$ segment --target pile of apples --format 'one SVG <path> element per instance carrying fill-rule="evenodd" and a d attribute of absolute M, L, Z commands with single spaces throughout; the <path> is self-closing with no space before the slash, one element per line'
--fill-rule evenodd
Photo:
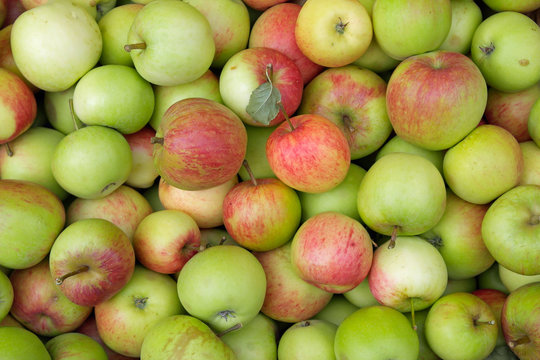
<path fill-rule="evenodd" d="M 0 0 L 0 358 L 7 360 L 84 359 L 288 360 L 293 359 L 427 360 L 540 359 L 540 0 L 306 0 Z"/>

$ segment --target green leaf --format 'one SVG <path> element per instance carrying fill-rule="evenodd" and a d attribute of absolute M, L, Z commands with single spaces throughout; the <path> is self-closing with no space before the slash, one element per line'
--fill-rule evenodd
<path fill-rule="evenodd" d="M 279 103 L 281 100 L 281 95 L 278 89 L 274 87 L 272 83 L 268 81 L 257 87 L 251 94 L 249 102 L 246 108 L 247 113 L 256 121 L 265 125 L 268 125 L 276 117 L 280 110 Z"/>

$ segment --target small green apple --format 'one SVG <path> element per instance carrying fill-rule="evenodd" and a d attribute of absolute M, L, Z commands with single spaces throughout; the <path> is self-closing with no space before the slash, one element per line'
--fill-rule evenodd
<path fill-rule="evenodd" d="M 0 352 L 3 358 L 11 360 L 25 359 L 40 360 L 51 360 L 51 357 L 45 346 L 41 341 L 38 336 L 28 330 L 17 327 L 0 327 Z"/>
<path fill-rule="evenodd" d="M 354 305 L 341 294 L 335 294 L 327 305 L 313 317 L 313 319 L 324 320 L 338 326 L 342 323 L 345 318 L 357 310 L 358 310 L 358 306 Z"/>
<path fill-rule="evenodd" d="M 107 360 L 108 358 L 104 349 L 97 341 L 86 335 L 74 332 L 68 332 L 56 336 L 48 340 L 45 345 L 54 360 Z"/>
<path fill-rule="evenodd" d="M 73 110 L 72 105 L 72 100 L 76 84 L 65 90 L 53 92 L 47 91 L 44 92 L 44 108 L 47 120 L 52 127 L 64 134 L 68 134 L 84 126 L 84 125 L 76 115 Z"/>

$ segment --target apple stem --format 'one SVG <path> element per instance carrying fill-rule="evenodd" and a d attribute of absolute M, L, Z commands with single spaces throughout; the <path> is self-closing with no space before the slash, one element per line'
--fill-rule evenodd
<path fill-rule="evenodd" d="M 516 347 L 517 346 L 527 344 L 531 342 L 530 337 L 529 339 L 528 335 L 517 340 L 508 342 L 508 346 L 512 349 Z"/>
<path fill-rule="evenodd" d="M 378 244 L 373 240 L 371 240 L 372 245 L 376 248 L 378 248 Z"/>
<path fill-rule="evenodd" d="M 219 245 L 223 245 L 227 239 L 227 238 L 226 236 L 222 236 L 221 241 L 220 239 Z"/>
<path fill-rule="evenodd" d="M 62 276 L 55 279 L 56 286 L 57 285 L 61 285 L 65 279 L 66 279 L 72 276 L 85 272 L 89 270 L 89 266 L 85 265 L 84 265 L 80 267 L 80 268 L 76 270 L 63 275 Z"/>
<path fill-rule="evenodd" d="M 292 131 L 296 130 L 295 129 L 287 113 L 286 112 L 282 103 L 281 100 L 277 102 L 278 107 L 279 105 L 280 110 L 282 113 L 285 119 L 289 125 L 291 130 Z"/>
<path fill-rule="evenodd" d="M 139 49 L 142 50 L 146 49 L 146 45 L 144 42 L 142 43 L 128 44 L 124 46 L 124 49 L 126 52 L 130 52 L 135 49 Z"/>
<path fill-rule="evenodd" d="M 258 185 L 255 177 L 249 165 L 247 160 L 245 159 L 244 159 L 242 164 L 246 170 L 248 174 L 253 185 L 253 186 L 257 186 Z"/>
<path fill-rule="evenodd" d="M 392 249 L 395 247 L 397 235 L 398 230 L 399 226 L 395 225 L 392 232 L 389 245 L 388 244 L 388 249 Z"/>
<path fill-rule="evenodd" d="M 160 137 L 151 137 L 151 141 L 150 139 L 151 144 L 157 144 L 155 143 L 162 145 L 164 144 L 164 138 Z"/>
<path fill-rule="evenodd" d="M 233 331 L 241 329 L 243 326 L 243 324 L 242 323 L 238 323 L 233 326 L 229 328 L 218 334 L 216 335 L 219 337 L 221 337 L 226 334 Z"/>
<path fill-rule="evenodd" d="M 339 21 L 340 22 L 335 25 L 335 29 L 339 34 L 343 34 L 348 23 L 343 23 L 343 22 L 340 16 Z"/>
<path fill-rule="evenodd" d="M 11 157 L 13 156 L 13 152 L 8 142 L 5 143 L 6 146 L 6 150 L 7 156 Z"/>
<path fill-rule="evenodd" d="M 68 101 L 70 112 L 74 127 L 75 131 L 79 130 L 79 128 L 76 121 L 76 117 L 74 109 L 73 100 L 73 98 L 70 98 Z"/>
<path fill-rule="evenodd" d="M 496 324 L 495 320 L 483 321 L 479 321 L 475 319 L 474 321 L 474 325 L 476 326 L 481 325 L 494 325 Z"/>
<path fill-rule="evenodd" d="M 410 298 L 411 309 L 411 313 L 412 327 L 414 331 L 417 331 L 417 326 L 415 320 L 415 314 L 414 303 L 413 298 Z"/>

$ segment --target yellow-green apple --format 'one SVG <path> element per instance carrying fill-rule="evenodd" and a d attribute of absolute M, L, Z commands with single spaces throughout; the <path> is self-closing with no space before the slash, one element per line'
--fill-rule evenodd
<path fill-rule="evenodd" d="M 276 249 L 265 252 L 255 252 L 254 254 L 262 265 L 266 275 L 267 282 L 266 289 L 266 293 L 261 311 L 265 315 L 275 320 L 288 323 L 293 323 L 310 319 L 322 310 L 331 300 L 333 294 L 325 291 L 301 279 L 291 263 L 291 241 Z"/>
<path fill-rule="evenodd" d="M 201 249 L 205 249 L 209 247 L 220 245 L 238 245 L 223 227 L 213 227 L 215 228 L 200 229 L 201 236 L 200 243 Z"/>
<path fill-rule="evenodd" d="M 16 327 L 0 327 L 0 351 L 5 359 L 22 359 L 45 360 L 51 360 L 51 357 L 45 346 L 38 336 L 29 330 Z"/>
<path fill-rule="evenodd" d="M 150 328 L 144 339 L 141 350 L 141 359 L 150 360 L 175 359 L 182 358 L 189 354 L 190 359 L 195 360 L 235 360 L 236 358 L 233 352 L 205 323 L 194 317 L 186 315 L 173 315 L 159 321 Z"/>
<path fill-rule="evenodd" d="M 525 15 L 511 10 L 494 14 L 483 20 L 474 33 L 471 46 L 471 58 L 479 67 L 488 85 L 500 91 L 509 92 L 515 92 L 523 90 L 532 86 L 540 81 L 540 29 L 537 23 Z"/>
<path fill-rule="evenodd" d="M 218 78 L 211 70 L 207 70 L 201 77 L 190 82 L 174 86 L 153 86 L 155 100 L 153 113 L 149 121 L 149 125 L 155 130 L 158 130 L 164 114 L 168 108 L 176 102 L 188 98 L 205 98 L 222 104 L 221 96 L 219 90 Z"/>
<path fill-rule="evenodd" d="M 188 98 L 177 102 L 170 106 L 165 113 L 153 140 L 155 165 L 162 179 L 171 185 L 184 190 L 205 190 L 223 184 L 235 177 L 242 164 L 246 152 L 247 142 L 247 135 L 244 125 L 235 113 L 225 106 L 214 101 L 202 98 Z"/>
<path fill-rule="evenodd" d="M 28 130 L 34 121 L 37 111 L 37 103 L 34 95 L 26 83 L 18 76 L 14 73 L 1 67 L 0 70 L 0 144 L 8 143 L 27 130 Z"/>
<path fill-rule="evenodd" d="M 92 311 L 92 307 L 78 305 L 70 301 L 56 286 L 50 273 L 49 262 L 47 257 L 39 263 L 29 268 L 14 270 L 9 277 L 13 286 L 14 294 L 13 304 L 11 308 L 11 315 L 28 329 L 39 335 L 49 337 L 74 330 L 82 324 Z"/>
<path fill-rule="evenodd" d="M 252 174 L 252 179 L 241 182 L 234 186 L 226 195 L 223 201 L 223 220 L 226 230 L 237 243 L 250 250 L 262 252 L 271 250 L 281 246 L 292 239 L 300 223 L 301 217 L 301 205 L 297 193 L 278 179 L 270 178 L 256 179 Z"/>
<path fill-rule="evenodd" d="M 159 198 L 159 180 L 157 180 L 151 187 L 146 189 L 142 191 L 142 194 L 147 200 L 150 204 L 154 212 L 155 211 L 164 210 L 164 208 Z"/>
<path fill-rule="evenodd" d="M 350 302 L 341 294 L 335 294 L 332 298 L 330 302 L 318 313 L 312 318 L 315 319 L 324 320 L 329 322 L 338 326 L 342 323 L 345 318 L 360 308 L 358 306 L 354 305 Z"/>
<path fill-rule="evenodd" d="M 439 47 L 439 49 L 467 54 L 470 52 L 472 38 L 476 29 L 483 19 L 482 10 L 474 1 L 466 0 L 451 0 L 451 9 L 452 13 L 450 29 L 444 41 Z"/>
<path fill-rule="evenodd" d="M 69 225 L 83 219 L 96 218 L 107 220 L 118 227 L 132 240 L 135 231 L 141 221 L 153 211 L 148 201 L 136 190 L 128 186 L 122 185 L 112 193 L 100 199 L 87 199 L 75 198 L 68 206 L 66 212 L 66 224 Z"/>
<path fill-rule="evenodd" d="M 350 290 L 357 286 L 365 279 L 372 264 L 373 252 L 371 238 L 367 231 L 359 221 L 337 212 L 325 212 L 313 216 L 303 223 L 293 236 L 291 247 L 291 260 L 300 277 L 304 280 L 326 291 L 334 293 L 342 293 Z"/>
<path fill-rule="evenodd" d="M 251 360 L 255 359 L 264 360 L 273 360 L 277 359 L 277 343 L 276 338 L 278 333 L 278 329 L 275 321 L 269 318 L 260 312 L 254 319 L 240 329 L 221 335 L 220 338 L 225 344 L 233 350 L 237 360 Z"/>
<path fill-rule="evenodd" d="M 132 169 L 129 176 L 126 181 L 125 184 L 136 188 L 143 189 L 149 188 L 154 184 L 156 179 L 159 175 L 154 165 L 153 156 L 153 145 L 151 142 L 151 138 L 155 135 L 155 131 L 147 125 L 140 130 L 131 134 L 124 134 L 124 136 L 130 146 L 132 154 Z"/>
<path fill-rule="evenodd" d="M 130 54 L 137 72 L 145 79 L 154 85 L 171 86 L 189 82 L 199 78 L 209 69 L 215 54 L 215 44 L 213 39 L 211 27 L 208 21 L 197 9 L 186 2 L 174 0 L 161 0 L 148 3 L 136 15 L 129 31 L 125 48 Z"/>
<path fill-rule="evenodd" d="M 375 305 L 379 305 L 379 303 L 373 295 L 369 286 L 369 273 L 368 276 L 357 286 L 351 290 L 348 291 L 342 294 L 349 302 L 356 306 L 360 308 L 367 307 Z"/>
<path fill-rule="evenodd" d="M 497 12 L 505 11 L 526 12 L 534 11 L 540 7 L 540 1 L 536 0 L 510 1 L 512 0 L 482 0 L 487 5 L 493 10 Z"/>
<path fill-rule="evenodd" d="M 377 305 L 359 309 L 344 320 L 337 330 L 335 337 L 334 347 L 337 360 L 358 360 L 362 359 L 381 360 L 390 359 L 417 360 L 419 352 L 419 341 L 416 333 L 405 315 L 390 307 Z"/>
<path fill-rule="evenodd" d="M 524 162 L 523 173 L 519 185 L 536 185 L 540 186 L 540 148 L 532 141 L 519 142 L 522 153 Z"/>
<path fill-rule="evenodd" d="M 86 306 L 94 306 L 110 298 L 119 291 L 131 278 L 135 264 L 134 250 L 128 237 L 121 229 L 107 220 L 93 218 L 80 220 L 66 227 L 55 240 L 49 255 L 50 273 L 59 289 L 74 303 Z"/>
<path fill-rule="evenodd" d="M 262 47 L 275 49 L 288 56 L 297 66 L 301 73 L 304 84 L 306 84 L 315 76 L 323 70 L 323 66 L 313 62 L 301 52 L 297 44 L 295 36 L 295 31 L 296 21 L 301 8 L 299 4 L 285 2 L 287 3 L 278 4 L 267 9 L 259 16 L 253 25 L 250 32 L 248 47 L 253 48 Z"/>
<path fill-rule="evenodd" d="M 3 250 L 0 254 L 0 265 L 12 269 L 23 269 L 35 265 L 47 256 L 56 238 L 63 228 L 65 223 L 65 210 L 63 204 L 54 193 L 42 186 L 32 182 L 17 180 L 0 180 L 0 228 L 0 246 Z"/>
<path fill-rule="evenodd" d="M 51 167 L 54 178 L 67 192 L 77 197 L 87 199 L 96 199 L 105 197 L 122 185 L 128 179 L 132 166 L 132 155 L 130 147 L 127 141 L 118 131 L 104 126 L 95 125 L 85 127 L 66 135 L 57 146 L 52 158 Z"/>
<path fill-rule="evenodd" d="M 502 265 L 500 263 L 498 269 L 499 274 L 499 278 L 506 288 L 510 293 L 514 291 L 520 287 L 530 283 L 532 283 L 540 281 L 540 274 L 530 275 L 524 275 L 513 271 L 508 269 Z"/>
<path fill-rule="evenodd" d="M 1 272 L 0 277 L 0 321 L 2 321 L 10 311 L 11 307 L 13 303 L 14 295 L 13 287 L 9 278 L 5 273 Z"/>
<path fill-rule="evenodd" d="M 108 357 L 104 349 L 97 341 L 86 335 L 74 332 L 68 332 L 56 336 L 48 340 L 45 344 L 48 351 L 54 360 L 107 360 Z"/>
<path fill-rule="evenodd" d="M 11 47 L 11 36 L 12 24 L 7 25 L 0 29 L 0 67 L 10 71 L 18 76 L 22 80 L 27 84 L 32 92 L 36 92 L 37 88 L 28 81 L 22 74 L 15 63 L 12 52 Z M 19 0 L 15 0 L 15 2 L 20 4 Z"/>
<path fill-rule="evenodd" d="M 312 319 L 295 323 L 285 330 L 280 338 L 278 346 L 278 358 L 281 360 L 291 360 L 298 359 L 303 357 L 315 360 L 331 359 L 335 359 L 334 350 L 334 342 L 337 329 L 337 325 L 324 320 Z"/>
<path fill-rule="evenodd" d="M 446 190 L 443 178 L 433 163 L 418 155 L 407 153 L 390 153 L 377 160 L 369 169 L 360 184 L 357 196 L 357 204 L 360 217 L 368 227 L 381 234 L 388 235 L 418 235 L 428 230 L 437 224 L 444 212 L 446 204 Z"/>
<path fill-rule="evenodd" d="M 262 11 L 266 10 L 271 7 L 275 6 L 278 4 L 285 2 L 287 0 L 244 0 L 245 3 L 251 8 L 255 10 Z"/>
<path fill-rule="evenodd" d="M 470 203 L 460 198 L 448 190 L 445 211 L 439 222 L 432 228 L 421 236 L 438 249 L 444 259 L 448 272 L 449 279 L 467 279 L 478 275 L 488 269 L 495 261 L 485 245 L 482 236 L 482 222 L 489 206 Z"/>
<path fill-rule="evenodd" d="M 246 109 L 249 103 L 253 91 L 270 79 L 273 87 L 278 90 L 281 95 L 281 103 L 285 113 L 289 116 L 295 113 L 302 99 L 303 85 L 302 76 L 298 67 L 292 60 L 278 50 L 267 48 L 249 48 L 235 53 L 223 66 L 219 79 L 219 88 L 223 103 L 237 114 L 245 124 L 255 126 L 265 126 L 250 115 Z M 279 112 L 266 126 L 274 126 L 285 120 L 284 113 Z M 271 65 L 271 72 L 267 69 Z"/>
<path fill-rule="evenodd" d="M 490 306 L 496 318 L 498 329 L 498 334 L 497 339 L 496 346 L 502 346 L 506 344 L 504 336 L 501 325 L 501 321 L 502 309 L 506 299 L 508 295 L 496 289 L 478 289 L 472 292 L 472 294 L 480 298 Z"/>
<path fill-rule="evenodd" d="M 295 28 L 295 36 L 297 44 L 303 54 L 316 64 L 327 67 L 338 67 L 350 64 L 364 54 L 372 40 L 373 34 L 372 21 L 365 7 L 358 0 L 339 0 L 335 1 L 321 0 L 308 0 L 303 5 L 298 15 Z"/>
<path fill-rule="evenodd" d="M 48 3 L 26 11 L 17 18 L 13 25 L 11 37 L 11 43 L 14 60 L 17 66 L 25 78 L 40 89 L 47 91 L 62 91 L 69 88 L 98 62 L 102 48 L 102 40 L 99 28 L 95 20 L 85 9 L 70 2 L 61 0 Z"/>
<path fill-rule="evenodd" d="M 154 212 L 148 215 L 141 221 L 137 227 L 133 237 L 133 245 L 137 260 L 145 267 L 156 272 L 166 274 L 172 274 L 180 271 L 187 261 L 197 253 L 201 244 L 201 236 L 199 227 L 193 218 L 184 212 L 177 210 L 164 210 Z"/>
<path fill-rule="evenodd" d="M 71 104 L 76 84 L 63 91 L 54 92 L 44 91 L 43 104 L 48 123 L 55 129 L 65 134 L 68 134 L 84 126 L 84 125 L 78 118 L 74 112 Z"/>
<path fill-rule="evenodd" d="M 463 139 L 445 153 L 443 164 L 444 177 L 448 186 L 459 197 L 466 201 L 477 204 L 487 204 L 518 184 L 521 178 L 523 170 L 523 157 L 518 143 L 512 134 L 503 128 L 495 125 L 486 124 L 476 128 Z"/>
<path fill-rule="evenodd" d="M 507 344 L 518 357 L 523 360 L 532 360 L 540 358 L 540 318 L 539 314 L 540 304 L 540 282 L 536 282 L 521 287 L 512 292 L 507 298 L 502 309 L 501 322 L 504 335 Z"/>
<path fill-rule="evenodd" d="M 103 65 L 113 64 L 133 66 L 133 62 L 129 53 L 125 51 L 124 46 L 126 43 L 127 36 L 135 17 L 139 11 L 143 8 L 142 4 L 131 3 L 117 6 L 105 14 L 98 22 L 98 24 L 102 38 L 102 50 L 99 61 Z"/>
<path fill-rule="evenodd" d="M 459 53 L 444 51 L 435 51 L 410 57 L 401 62 L 392 73 L 388 83 L 386 98 L 389 119 L 396 133 L 406 141 L 430 150 L 441 150 L 449 148 L 457 143 L 476 127 L 482 118 L 487 100 L 487 88 L 486 83 L 479 69 L 468 57 Z"/>
<path fill-rule="evenodd" d="M 540 99 L 538 99 L 533 105 L 530 111 L 528 122 L 528 131 L 533 141 L 540 147 Z"/>
<path fill-rule="evenodd" d="M 496 199 L 490 206 L 482 223 L 482 235 L 487 248 L 499 264 L 512 271 L 524 275 L 540 275 L 540 239 L 540 185 L 522 185 L 513 188 Z"/>
<path fill-rule="evenodd" d="M 246 125 L 246 130 L 248 139 L 247 144 L 245 159 L 248 163 L 253 174 L 256 178 L 274 178 L 276 177 L 269 165 L 266 155 L 266 143 L 269 136 L 274 131 L 275 127 L 262 127 Z M 242 166 L 238 173 L 241 180 L 250 180 L 250 176 L 245 167 Z"/>
<path fill-rule="evenodd" d="M 472 277 L 467 279 L 449 279 L 445 290 L 443 296 L 453 293 L 460 292 L 465 292 L 470 293 L 477 289 L 476 278 Z"/>
<path fill-rule="evenodd" d="M 350 165 L 350 149 L 346 138 L 337 125 L 322 116 L 315 114 L 303 114 L 292 117 L 289 121 L 281 123 L 268 138 L 266 145 L 266 153 L 269 164 L 278 179 L 294 189 L 300 191 L 314 193 L 324 192 L 332 189 L 342 182 L 346 176 Z"/>
<path fill-rule="evenodd" d="M 376 2 L 373 7 L 372 13 L 373 29 L 374 35 L 383 51 L 395 59 L 404 59 L 408 57 L 437 49 L 444 41 L 451 27 L 452 14 L 450 0 L 421 0 L 412 2 L 405 0 L 382 0 Z"/>
<path fill-rule="evenodd" d="M 221 68 L 231 56 L 247 47 L 251 27 L 249 13 L 246 6 L 242 0 L 217 0 L 209 2 L 202 0 L 183 0 L 197 9 L 207 18 L 212 30 L 213 38 L 215 46 L 215 54 L 211 66 L 214 68 Z"/>
<path fill-rule="evenodd" d="M 54 178 L 51 169 L 51 163 L 53 154 L 57 145 L 65 135 L 56 130 L 40 126 L 31 128 L 26 131 L 10 143 L 10 147 L 12 151 L 12 156 L 10 156 L 4 151 L 0 151 L 0 178 L 4 179 L 25 180 L 39 184 L 45 187 L 51 191 L 62 200 L 67 197 L 67 193 L 57 182 Z"/>
<path fill-rule="evenodd" d="M 372 293 L 379 303 L 393 308 L 402 312 L 407 312 L 426 309 L 441 297 L 447 285 L 448 274 L 444 260 L 440 253 L 431 245 L 418 236 L 402 236 L 397 238 L 395 247 L 391 249 L 387 246 L 391 240 L 377 248 L 373 256 L 373 263 L 369 272 L 369 286 Z"/>
<path fill-rule="evenodd" d="M 502 282 L 499 275 L 499 265 L 496 261 L 491 267 L 476 277 L 476 281 L 478 285 L 478 289 L 493 289 L 498 290 L 508 295 L 509 291 Z"/>
<path fill-rule="evenodd" d="M 234 327 L 249 323 L 260 311 L 265 297 L 266 285 L 266 279 L 263 267 L 253 254 L 240 246 L 230 245 L 221 245 L 209 248 L 196 254 L 186 263 L 180 272 L 177 284 L 178 295 L 183 306 L 188 313 L 209 324 L 214 330 L 221 332 Z M 201 287 L 201 282 L 206 285 Z"/>
<path fill-rule="evenodd" d="M 408 319 L 412 323 L 410 324 L 414 323 L 415 327 L 415 331 L 417 332 L 419 341 L 419 351 L 418 360 L 441 360 L 431 349 L 428 344 L 425 335 L 425 320 L 427 316 L 429 308 L 424 310 L 412 313 L 408 312 L 404 314 Z M 414 314 L 414 319 L 412 318 Z"/>
<path fill-rule="evenodd" d="M 496 345 L 498 329 L 496 322 L 496 317 L 489 305 L 478 297 L 469 293 L 457 292 L 442 297 L 431 306 L 425 321 L 425 334 L 429 345 L 436 354 L 446 360 L 483 360 L 492 352 Z"/>
<path fill-rule="evenodd" d="M 298 110 L 298 114 L 316 114 L 324 117 L 335 123 L 345 135 L 349 144 L 352 159 L 359 159 L 372 153 L 382 146 L 392 131 L 392 126 L 388 118 L 386 107 L 386 82 L 371 70 L 363 69 L 353 65 L 343 67 L 327 69 L 318 75 L 305 87 L 301 104 Z"/>
<path fill-rule="evenodd" d="M 192 191 L 179 189 L 169 184 L 161 178 L 159 183 L 158 194 L 160 201 L 165 209 L 182 210 L 192 217 L 200 228 L 213 228 L 223 225 L 223 201 L 226 195 L 238 182 L 238 178 L 236 176 L 223 184 L 204 190 Z"/>
<path fill-rule="evenodd" d="M 150 328 L 158 321 L 169 316 L 185 313 L 180 303 L 176 290 L 176 282 L 170 276 L 158 273 L 137 265 L 129 282 L 113 297 L 95 306 L 95 316 L 97 328 L 100 336 L 104 343 L 114 351 L 125 356 L 136 357 L 140 356 L 141 347 L 144 339 Z"/>
<path fill-rule="evenodd" d="M 352 63 L 357 66 L 371 70 L 377 73 L 383 73 L 393 69 L 399 64 L 400 60 L 395 59 L 391 57 L 382 50 L 375 37 L 373 37 L 371 42 L 369 46 L 362 56 L 361 56 Z"/>
<path fill-rule="evenodd" d="M 302 222 L 319 213 L 330 211 L 338 212 L 348 216 L 356 220 L 361 221 L 360 217 L 358 213 L 356 196 L 357 196 L 359 185 L 366 172 L 363 168 L 351 162 L 346 176 L 342 182 L 332 189 L 321 193 L 316 193 L 298 192 L 302 211 Z"/>
<path fill-rule="evenodd" d="M 488 91 L 488 99 L 485 111 L 485 119 L 490 124 L 501 126 L 507 130 L 520 142 L 532 140 L 528 130 L 528 122 L 531 109 L 534 104 L 540 97 L 540 82 L 530 87 L 519 92 L 509 93 L 504 92 L 491 88 Z"/>
<path fill-rule="evenodd" d="M 77 82 L 73 96 L 73 108 L 78 118 L 87 125 L 97 125 L 106 126 L 117 130 L 123 134 L 130 134 L 138 131 L 144 127 L 149 121 L 154 109 L 154 94 L 151 84 L 141 77 L 134 68 L 124 65 L 111 65 L 97 66 L 88 72 Z"/>

